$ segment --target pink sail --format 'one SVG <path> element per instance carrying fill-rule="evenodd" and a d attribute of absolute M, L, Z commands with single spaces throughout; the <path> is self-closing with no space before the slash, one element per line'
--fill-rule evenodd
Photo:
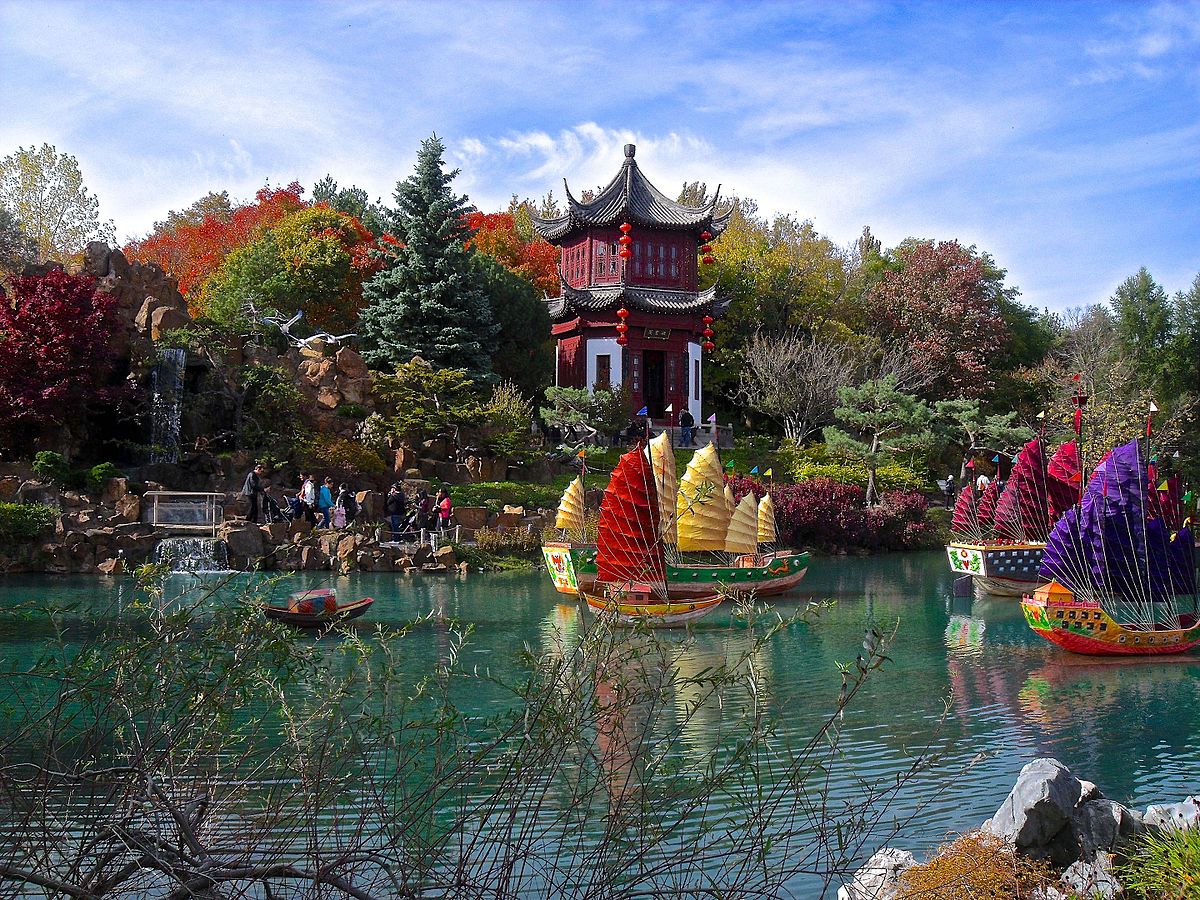
<path fill-rule="evenodd" d="M 1001 539 L 1017 542 L 1038 542 L 1046 540 L 1050 525 L 1048 521 L 1049 500 L 1047 494 L 1047 465 L 1040 438 L 1035 438 L 1026 444 L 1019 454 L 1005 489 L 998 499 L 994 516 L 996 532 Z"/>
<path fill-rule="evenodd" d="M 1052 456 L 1047 465 L 1047 487 L 1049 524 L 1052 526 L 1065 511 L 1079 502 L 1081 494 L 1081 473 L 1079 456 L 1076 441 L 1072 440 L 1061 445 Z"/>

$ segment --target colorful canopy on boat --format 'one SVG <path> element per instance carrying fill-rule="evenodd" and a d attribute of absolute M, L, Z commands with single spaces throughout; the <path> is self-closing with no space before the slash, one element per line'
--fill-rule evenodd
<path fill-rule="evenodd" d="M 1039 572 L 1043 577 L 1061 582 L 1080 598 L 1115 600 L 1136 604 L 1161 602 L 1196 593 L 1195 548 L 1190 530 L 1183 526 L 1173 532 L 1161 516 L 1148 514 L 1146 472 L 1142 462 L 1139 442 L 1134 440 L 1110 452 L 1096 469 L 1088 483 L 1081 505 L 1067 510 L 1051 530 Z"/>
<path fill-rule="evenodd" d="M 650 461 L 653 470 L 659 507 L 659 520 L 663 541 L 669 544 L 677 544 L 676 511 L 675 505 L 678 486 L 673 447 L 671 446 L 668 432 L 665 431 L 649 442 Z"/>
<path fill-rule="evenodd" d="M 1072 440 L 1061 445 L 1051 457 L 1047 465 L 1047 489 L 1049 522 L 1051 526 L 1068 509 L 1080 500 L 1081 469 L 1076 441 Z"/>
<path fill-rule="evenodd" d="M 986 486 L 979 496 L 977 507 L 977 514 L 981 530 L 991 527 L 996 504 L 1000 491 L 999 480 L 992 479 Z"/>
<path fill-rule="evenodd" d="M 778 540 L 774 506 L 771 494 L 765 494 L 759 502 L 758 506 L 757 537 L 759 543 L 774 543 Z"/>
<path fill-rule="evenodd" d="M 996 504 L 994 518 L 996 533 L 1000 538 L 1013 541 L 1044 541 L 1049 530 L 1046 461 L 1040 438 L 1035 438 L 1027 443 L 1019 454 L 1008 481 Z"/>
<path fill-rule="evenodd" d="M 758 534 L 758 505 L 753 492 L 748 492 L 737 504 L 731 517 L 725 539 L 725 551 L 732 554 L 748 554 L 757 552 Z"/>
<path fill-rule="evenodd" d="M 570 531 L 576 531 L 582 534 L 585 530 L 585 496 L 583 480 L 581 476 L 570 482 L 559 504 L 556 516 L 555 528 Z"/>
<path fill-rule="evenodd" d="M 653 588 L 665 590 L 665 560 L 662 542 L 659 537 L 658 504 L 650 461 L 640 447 L 622 455 L 606 489 L 602 501 L 598 526 L 596 563 L 598 582 L 622 585 L 634 583 L 648 584 Z"/>
<path fill-rule="evenodd" d="M 710 443 L 695 452 L 680 482 L 676 508 L 678 545 L 680 551 L 704 550 L 723 551 L 729 516 L 725 501 L 723 471 L 715 446 Z"/>

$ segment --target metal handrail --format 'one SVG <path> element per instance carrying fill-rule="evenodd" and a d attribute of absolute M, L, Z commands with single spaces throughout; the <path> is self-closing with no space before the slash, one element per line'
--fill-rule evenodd
<path fill-rule="evenodd" d="M 225 494 L 216 492 L 194 492 L 148 491 L 143 494 L 143 508 L 148 512 L 149 524 L 168 530 L 189 532 L 206 531 L 215 536 L 220 525 L 224 518 L 224 508 Z M 160 501 L 166 498 L 174 499 L 205 498 L 201 511 L 208 522 L 195 524 L 159 522 Z M 151 501 L 147 510 L 145 504 L 147 499 Z"/>

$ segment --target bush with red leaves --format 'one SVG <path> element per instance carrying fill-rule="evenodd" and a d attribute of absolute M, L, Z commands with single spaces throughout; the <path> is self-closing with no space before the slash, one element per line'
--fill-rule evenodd
<path fill-rule="evenodd" d="M 867 508 L 863 506 L 865 493 L 861 487 L 837 482 L 826 478 L 816 478 L 798 484 L 774 486 L 770 491 L 776 507 L 776 517 L 781 539 L 793 546 L 814 548 L 823 552 L 838 553 L 859 550 L 901 550 L 926 548 L 936 534 L 932 524 L 925 520 L 926 500 L 919 492 L 894 491 L 883 494 L 879 505 Z"/>

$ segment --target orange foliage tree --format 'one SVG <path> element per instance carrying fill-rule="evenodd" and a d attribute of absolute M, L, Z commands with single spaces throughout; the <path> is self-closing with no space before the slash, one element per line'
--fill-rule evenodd
<path fill-rule="evenodd" d="M 154 263 L 178 278 L 181 291 L 187 298 L 193 316 L 205 314 L 199 303 L 202 285 L 220 266 L 230 252 L 249 243 L 290 214 L 306 206 L 301 185 L 294 182 L 283 188 L 264 187 L 256 193 L 254 202 L 238 206 L 227 216 L 212 214 L 206 215 L 197 223 L 184 223 L 171 227 L 161 226 L 145 238 L 130 243 L 125 249 L 126 257 L 146 263 Z"/>
<path fill-rule="evenodd" d="M 560 283 L 558 270 L 559 252 L 554 246 L 539 238 L 529 241 L 522 239 L 515 226 L 514 216 L 507 212 L 485 214 L 477 211 L 466 215 L 466 222 L 474 233 L 468 244 L 478 252 L 491 256 L 507 269 L 530 282 L 540 291 L 551 296 L 558 295 Z"/>

